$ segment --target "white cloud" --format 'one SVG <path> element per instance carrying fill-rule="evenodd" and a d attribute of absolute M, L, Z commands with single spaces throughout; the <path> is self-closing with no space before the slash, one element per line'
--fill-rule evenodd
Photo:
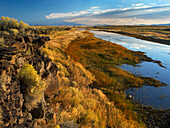
<path fill-rule="evenodd" d="M 91 9 L 96 9 L 100 7 L 94 6 L 96 7 L 91 7 Z"/>
<path fill-rule="evenodd" d="M 47 19 L 51 19 L 64 18 L 69 18 L 73 17 L 84 16 L 88 14 L 99 14 L 100 10 L 99 11 L 99 7 L 92 7 L 89 9 L 85 10 L 77 12 L 78 11 L 63 13 L 51 13 L 50 15 L 46 16 Z"/>
<path fill-rule="evenodd" d="M 127 1 L 122 1 L 122 3 L 125 3 Z"/>
<path fill-rule="evenodd" d="M 112 9 L 100 10 L 99 7 L 91 7 L 90 9 L 84 10 L 77 12 L 78 11 L 63 13 L 53 13 L 45 17 L 48 19 L 61 19 L 61 17 L 63 21 L 70 22 L 74 22 L 80 24 L 92 25 L 97 24 L 108 24 L 115 25 L 113 24 L 119 25 L 124 24 L 124 25 L 143 24 L 163 24 L 170 23 L 170 12 L 170 4 L 157 6 L 148 6 L 142 4 L 140 4 L 144 6 L 136 6 L 127 8 L 117 9 Z"/>
<path fill-rule="evenodd" d="M 68 22 L 74 22 L 80 24 L 92 25 L 99 24 L 104 25 L 102 24 L 117 25 L 127 25 L 142 24 L 161 24 L 170 23 L 170 18 L 162 19 L 156 19 L 158 20 L 150 19 L 142 19 L 134 17 L 130 18 L 118 18 L 102 19 L 97 19 L 90 17 L 92 18 L 83 17 L 85 18 L 78 18 L 70 20 L 65 20 Z"/>
<path fill-rule="evenodd" d="M 157 4 L 155 3 L 149 3 L 150 5 L 155 6 Z"/>
<path fill-rule="evenodd" d="M 136 7 L 145 5 L 143 3 L 139 3 L 137 4 L 132 4 L 132 6 L 136 6 Z"/>
<path fill-rule="evenodd" d="M 90 9 L 85 10 L 77 12 L 78 11 L 63 13 L 52 13 L 46 16 L 44 16 L 48 19 L 52 19 L 67 18 L 72 18 L 82 16 L 87 16 L 92 15 L 101 14 L 114 11 L 123 11 L 131 9 L 139 9 L 151 7 L 153 6 L 143 5 L 143 3 L 138 3 L 140 4 L 132 4 L 136 7 L 130 7 L 119 9 L 112 9 L 100 10 L 99 7 L 95 6 L 96 7 L 90 7 Z M 142 5 L 144 6 L 141 6 Z"/>
<path fill-rule="evenodd" d="M 63 13 L 52 13 L 46 16 L 44 16 L 48 19 L 52 19 L 67 18 L 72 18 L 82 16 L 86 16 L 98 14 L 101 14 L 114 11 L 123 11 L 131 9 L 139 9 L 151 7 L 152 6 L 142 6 L 138 7 L 127 8 L 119 9 L 112 9 L 100 10 L 99 7 L 92 7 L 89 9 L 77 12 L 78 11 Z"/>

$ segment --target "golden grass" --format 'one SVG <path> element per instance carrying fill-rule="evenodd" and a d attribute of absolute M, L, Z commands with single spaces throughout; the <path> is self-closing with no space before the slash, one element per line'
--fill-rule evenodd
<path fill-rule="evenodd" d="M 58 117 L 58 124 L 61 124 L 67 121 L 73 120 L 80 124 L 80 127 L 85 128 L 89 127 L 102 128 L 109 127 L 114 128 L 112 127 L 121 128 L 125 128 L 129 127 L 132 128 L 143 127 L 143 125 L 140 125 L 135 121 L 129 119 L 127 120 L 121 111 L 115 107 L 114 103 L 109 101 L 109 100 L 103 92 L 99 90 L 95 89 L 90 89 L 84 88 L 80 89 L 73 87 L 65 87 L 60 90 L 59 89 L 60 95 L 51 100 L 53 101 L 53 102 L 52 106 L 56 109 L 54 110 L 59 113 Z"/>
<path fill-rule="evenodd" d="M 56 95 L 51 96 L 51 93 L 46 93 L 50 98 L 47 103 L 48 105 L 52 106 L 54 110 L 58 113 L 57 120 L 57 124 L 59 125 L 65 122 L 74 120 L 76 122 L 83 128 L 92 127 L 100 128 L 111 127 L 121 128 L 134 127 L 144 127 L 144 124 L 139 124 L 136 120 L 136 114 L 133 119 L 132 113 L 128 119 L 126 115 L 123 110 L 118 109 L 114 102 L 110 102 L 106 95 L 102 91 L 95 89 L 89 89 L 88 86 L 94 82 L 94 81 L 103 87 L 104 87 L 107 82 L 109 87 L 110 85 L 110 80 L 114 85 L 115 80 L 111 78 L 109 73 L 109 71 L 107 75 L 104 71 L 99 71 L 95 69 L 89 67 L 94 65 L 84 66 L 78 62 L 74 61 L 63 51 L 68 47 L 73 40 L 73 42 L 77 39 L 82 39 L 87 37 L 88 33 L 82 33 L 77 36 L 68 42 L 64 42 L 60 40 L 57 41 L 57 39 L 63 37 L 68 38 L 71 36 L 66 34 L 62 35 L 57 35 L 60 37 L 53 37 L 51 41 L 47 43 L 45 48 L 41 51 L 49 55 L 53 62 L 57 64 L 58 70 L 58 77 L 60 86 L 59 90 L 56 90 Z M 78 52 L 75 55 L 76 49 L 73 53 L 75 58 L 74 60 L 81 60 L 82 55 L 87 56 L 82 52 Z M 123 73 L 126 78 L 130 73 L 124 74 L 125 71 L 121 71 L 119 74 L 120 78 Z M 89 44 L 90 50 L 94 50 L 95 47 Z M 109 92 L 103 88 L 103 91 L 111 94 L 111 91 Z M 103 49 L 105 47 L 102 46 L 102 42 L 98 42 Z M 67 43 L 66 47 L 61 47 L 61 45 Z M 111 67 L 107 70 L 113 70 Z M 71 74 L 66 76 L 67 73 Z M 50 88 L 46 89 L 50 91 Z M 131 111 L 128 111 L 128 115 Z M 89 56 L 91 55 L 89 51 Z M 89 71 L 86 69 L 88 67 Z M 116 72 L 115 70 L 111 72 Z M 125 51 L 127 50 L 123 48 Z M 88 41 L 90 40 L 85 40 Z M 119 95 L 121 94 L 116 94 Z M 122 105 L 123 107 L 123 102 Z"/>
<path fill-rule="evenodd" d="M 113 44 L 112 43 L 95 38 L 91 33 L 87 38 L 85 38 L 78 40 L 73 41 L 68 47 L 65 51 L 70 55 L 72 59 L 79 62 L 85 66 L 88 70 L 94 74 L 96 78 L 95 85 L 99 87 L 107 87 L 111 86 L 116 88 L 114 89 L 120 89 L 118 90 L 127 89 L 127 87 L 130 87 L 134 86 L 136 87 L 141 86 L 145 83 L 144 82 L 143 80 L 134 76 L 133 74 L 123 70 L 121 68 L 117 67 L 117 65 L 126 64 L 131 64 L 133 65 L 138 63 L 146 57 L 141 53 L 133 52 L 119 45 Z"/>
<path fill-rule="evenodd" d="M 144 53 L 131 51 L 119 45 L 106 41 L 96 38 L 91 34 L 87 32 L 89 36 L 82 39 L 78 39 L 73 41 L 72 42 L 66 49 L 66 53 L 70 55 L 72 59 L 80 63 L 87 69 L 95 76 L 95 81 L 93 82 L 93 86 L 95 87 L 99 87 L 108 97 L 111 101 L 114 101 L 116 108 L 119 108 L 123 113 L 126 119 L 133 120 L 140 122 L 139 118 L 136 113 L 135 115 L 134 109 L 134 105 L 127 100 L 125 94 L 124 96 L 123 91 L 131 87 L 139 87 L 145 85 L 153 85 L 160 86 L 164 84 L 162 84 L 156 80 L 151 78 L 137 77 L 132 74 L 132 73 L 125 71 L 118 67 L 119 65 L 123 64 L 127 64 L 134 65 L 141 62 L 142 61 L 147 60 L 151 60 L 145 56 Z"/>

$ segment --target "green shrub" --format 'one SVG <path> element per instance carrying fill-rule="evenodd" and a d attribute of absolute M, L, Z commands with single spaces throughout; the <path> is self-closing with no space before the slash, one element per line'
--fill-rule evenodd
<path fill-rule="evenodd" d="M 18 21 L 13 18 L 5 17 L 3 15 L 0 19 L 0 29 L 3 30 L 17 29 L 22 32 L 24 32 L 26 31 L 24 30 L 29 28 L 29 25 L 21 21 L 18 22 Z"/>
<path fill-rule="evenodd" d="M 8 22 L 9 29 L 10 28 L 18 28 L 19 26 L 19 25 L 18 21 L 13 18 L 11 18 Z"/>
<path fill-rule="evenodd" d="M 37 72 L 33 67 L 33 66 L 28 64 L 24 64 L 24 66 L 20 69 L 19 74 L 19 78 L 22 83 L 23 83 L 26 88 L 28 93 L 33 94 L 42 94 L 46 88 L 46 84 L 44 80 L 41 80 L 41 79 L 37 73 Z"/>
<path fill-rule="evenodd" d="M 21 21 L 19 21 L 19 29 L 21 32 L 25 32 L 25 28 L 26 30 L 29 26 L 29 25 Z"/>
<path fill-rule="evenodd" d="M 25 28 L 26 30 L 29 26 L 29 25 L 21 21 L 19 21 L 19 27 L 21 28 Z"/>
<path fill-rule="evenodd" d="M 8 23 L 10 19 L 11 18 L 7 17 L 2 16 L 0 20 L 0 27 L 5 30 L 8 28 Z"/>

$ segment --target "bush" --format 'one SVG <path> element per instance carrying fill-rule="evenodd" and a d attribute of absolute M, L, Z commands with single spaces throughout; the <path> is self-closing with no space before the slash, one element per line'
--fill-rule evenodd
<path fill-rule="evenodd" d="M 1 124 L 3 123 L 2 118 L 2 109 L 0 105 L 0 124 Z M 0 126 L 1 126 L 1 125 L 0 125 Z"/>
<path fill-rule="evenodd" d="M 29 25 L 21 21 L 19 21 L 19 29 L 21 32 L 25 32 L 25 29 L 28 29 Z"/>
<path fill-rule="evenodd" d="M 0 19 L 0 29 L 2 30 L 6 30 L 17 29 L 22 32 L 26 31 L 24 30 L 27 29 L 29 28 L 29 25 L 21 21 L 18 22 L 18 21 L 13 18 L 5 17 L 3 15 Z"/>
<path fill-rule="evenodd" d="M 0 39 L 0 46 L 4 46 L 4 38 L 2 36 Z"/>
<path fill-rule="evenodd" d="M 9 32 L 7 31 L 0 31 L 0 36 L 1 34 L 4 35 L 9 35 Z"/>
<path fill-rule="evenodd" d="M 13 18 L 11 18 L 8 22 L 9 29 L 10 28 L 16 28 L 16 30 L 19 26 L 19 25 L 18 21 Z"/>
<path fill-rule="evenodd" d="M 118 109 L 115 106 L 113 102 L 109 102 L 109 100 L 106 96 L 106 95 L 102 93 L 102 91 L 95 89 L 90 89 L 84 88 L 80 89 L 73 87 L 64 87 L 59 91 L 61 95 L 56 96 L 52 101 L 55 105 L 52 105 L 59 114 L 57 118 L 58 122 L 58 124 L 61 124 L 67 121 L 69 121 L 73 120 L 78 123 L 81 127 L 92 127 L 99 128 L 99 127 L 103 128 L 107 126 L 108 127 L 113 128 L 113 127 L 117 128 L 138 127 L 142 127 L 142 125 L 136 124 L 138 123 L 130 119 L 126 119 L 122 112 Z"/>
<path fill-rule="evenodd" d="M 21 21 L 19 21 L 19 28 L 23 28 L 26 29 L 30 26 L 29 25 Z"/>
<path fill-rule="evenodd" d="M 0 25 L 1 29 L 6 30 L 8 27 L 8 23 L 10 19 L 11 18 L 2 16 L 0 20 Z"/>
<path fill-rule="evenodd" d="M 66 67 L 65 67 L 60 63 L 56 63 L 58 70 L 63 72 L 65 75 L 66 76 L 70 76 L 69 72 L 68 72 Z"/>
<path fill-rule="evenodd" d="M 31 93 L 34 94 L 42 94 L 46 88 L 46 84 L 44 80 L 41 80 L 41 79 L 35 70 L 32 65 L 26 64 L 20 69 L 19 74 L 19 78 L 22 83 L 26 88 L 27 92 L 31 94 Z"/>
<path fill-rule="evenodd" d="M 10 31 L 13 35 L 17 36 L 19 32 L 17 29 L 10 29 Z"/>

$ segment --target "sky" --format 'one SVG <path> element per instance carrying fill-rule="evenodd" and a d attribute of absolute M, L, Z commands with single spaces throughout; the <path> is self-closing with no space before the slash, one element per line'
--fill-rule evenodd
<path fill-rule="evenodd" d="M 0 0 L 0 16 L 6 16 L 17 19 L 17 20 L 21 20 L 31 25 L 105 25 L 123 25 L 154 24 L 166 24 L 170 23 L 170 0 Z"/>

